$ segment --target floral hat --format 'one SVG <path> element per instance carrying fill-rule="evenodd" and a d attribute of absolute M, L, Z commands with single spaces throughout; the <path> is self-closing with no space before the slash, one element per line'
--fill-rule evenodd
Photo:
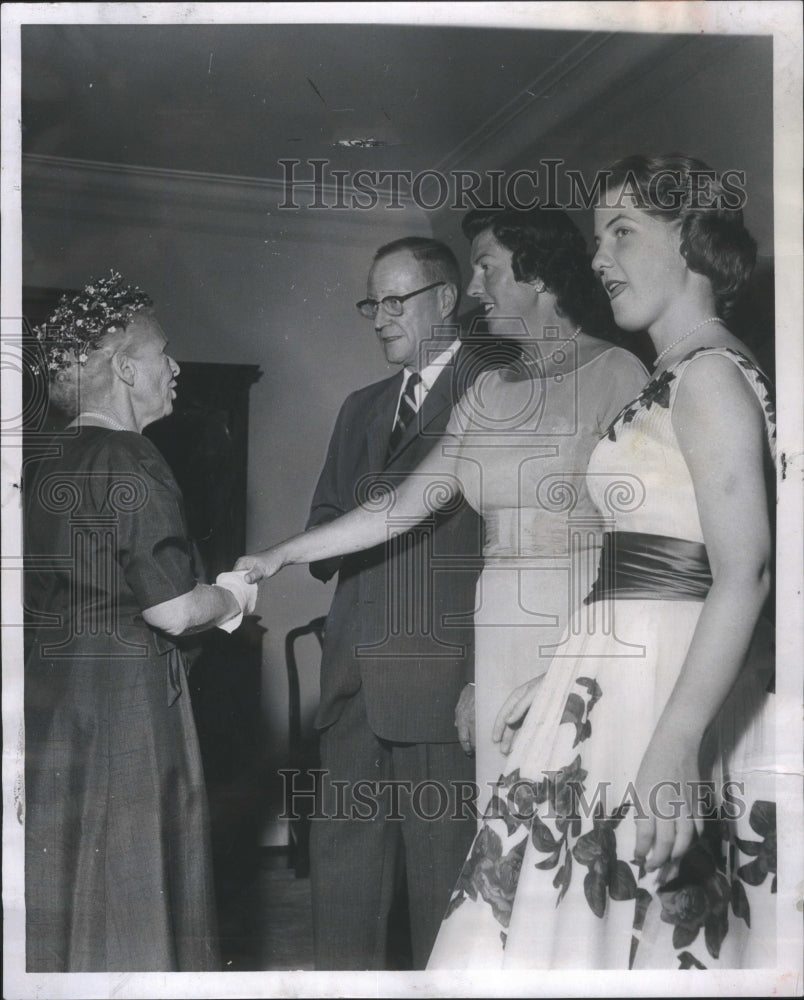
<path fill-rule="evenodd" d="M 86 363 L 88 354 L 97 348 L 104 335 L 116 328 L 125 328 L 137 312 L 154 304 L 149 296 L 138 287 L 126 285 L 121 274 L 111 269 L 109 277 L 91 281 L 76 296 L 63 295 L 51 316 L 32 331 L 42 349 L 42 363 L 34 365 L 35 374 L 42 374 L 45 369 L 51 378 L 76 360 L 82 365 Z"/>

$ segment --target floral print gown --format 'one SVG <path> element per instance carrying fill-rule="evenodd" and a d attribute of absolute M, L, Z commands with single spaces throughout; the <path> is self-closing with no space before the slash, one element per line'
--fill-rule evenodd
<path fill-rule="evenodd" d="M 772 628 L 764 618 L 759 622 L 743 672 L 705 737 L 701 758 L 704 774 L 721 793 L 703 832 L 674 869 L 646 874 L 636 862 L 633 782 L 656 724 L 680 671 L 703 605 L 700 599 L 611 599 L 580 605 L 527 716 L 449 902 L 428 969 L 488 968 L 595 969 L 772 967 L 775 963 L 776 824 L 774 781 Z M 774 455 L 774 412 L 767 380 L 748 358 L 730 349 L 701 349 L 652 382 L 619 414 L 592 454 L 588 472 L 588 489 L 611 529 L 703 542 L 693 486 L 672 426 L 673 404 L 685 370 L 704 354 L 717 354 L 738 366 L 757 395 L 766 416 L 770 458 Z"/>

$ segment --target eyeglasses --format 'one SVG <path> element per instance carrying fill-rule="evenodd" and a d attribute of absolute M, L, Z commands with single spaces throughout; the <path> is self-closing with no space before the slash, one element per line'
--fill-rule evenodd
<path fill-rule="evenodd" d="M 403 312 L 403 305 L 406 300 L 432 289 L 447 284 L 443 281 L 438 281 L 406 294 L 393 296 L 387 296 L 379 301 L 369 298 L 362 300 L 355 305 L 364 317 L 371 319 L 375 318 L 381 305 L 390 316 L 400 316 Z"/>

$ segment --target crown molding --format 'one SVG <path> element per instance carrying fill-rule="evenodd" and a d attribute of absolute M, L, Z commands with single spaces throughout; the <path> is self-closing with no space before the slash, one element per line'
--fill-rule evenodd
<path fill-rule="evenodd" d="M 219 232 L 234 235 L 276 235 L 290 225 L 294 234 L 303 239 L 306 231 L 314 231 L 319 238 L 332 234 L 335 240 L 347 225 L 358 232 L 363 231 L 369 244 L 373 243 L 378 225 L 389 222 L 381 201 L 374 209 L 359 210 L 337 207 L 362 195 L 349 185 L 317 184 L 315 193 L 310 185 L 299 184 L 289 196 L 285 180 L 242 177 L 93 161 L 36 154 L 22 155 L 22 203 L 24 213 L 92 218 L 145 225 L 162 224 L 195 231 Z M 400 194 L 400 207 L 392 214 L 412 230 L 430 233 L 428 215 L 411 200 Z M 296 176 L 299 181 L 312 180 L 312 170 L 302 163 Z M 315 195 L 321 207 L 310 207 Z M 288 201 L 300 207 L 288 207 Z"/>
<path fill-rule="evenodd" d="M 281 189 L 283 183 L 279 180 L 169 169 L 132 164 L 115 163 L 30 153 L 23 153 L 22 158 L 23 167 L 68 170 L 120 178 L 124 177 L 131 178 L 149 179 L 154 182 L 163 181 L 171 183 L 204 184 L 221 187 L 229 186 L 259 190 L 264 189 Z"/>

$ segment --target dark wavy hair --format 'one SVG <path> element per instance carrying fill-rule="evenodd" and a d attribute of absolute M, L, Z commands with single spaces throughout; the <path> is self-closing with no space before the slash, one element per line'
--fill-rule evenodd
<path fill-rule="evenodd" d="M 641 201 L 639 207 L 648 214 L 669 221 L 681 220 L 681 252 L 690 270 L 708 278 L 712 286 L 718 315 L 726 319 L 731 313 L 752 272 L 756 259 L 756 243 L 744 225 L 740 192 L 721 183 L 721 177 L 703 161 L 683 154 L 668 154 L 649 156 L 639 154 L 620 159 L 606 170 L 605 192 L 613 192 L 622 187 Z"/>
<path fill-rule="evenodd" d="M 600 336 L 612 336 L 612 320 L 607 300 L 591 268 L 591 259 L 583 236 L 564 210 L 537 207 L 526 209 L 503 208 L 497 209 L 473 209 L 462 220 L 463 234 L 471 241 L 481 233 L 490 230 L 497 241 L 512 253 L 512 268 L 515 279 L 520 282 L 540 279 L 555 297 L 557 311 L 590 333 Z"/>

